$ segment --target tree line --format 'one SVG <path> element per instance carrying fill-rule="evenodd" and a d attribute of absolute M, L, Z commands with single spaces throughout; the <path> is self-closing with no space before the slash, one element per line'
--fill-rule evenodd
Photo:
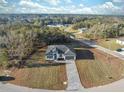
<path fill-rule="evenodd" d="M 89 30 L 85 31 L 84 36 L 88 38 L 96 39 L 101 38 L 112 38 L 122 36 L 124 35 L 124 21 L 123 17 L 121 20 L 121 18 L 113 17 L 95 17 L 97 18 L 90 19 L 75 23 L 72 28 L 76 30 L 80 28 L 86 28 Z"/>

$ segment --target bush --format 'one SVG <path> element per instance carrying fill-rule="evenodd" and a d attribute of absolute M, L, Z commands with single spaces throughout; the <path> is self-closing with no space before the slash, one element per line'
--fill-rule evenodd
<path fill-rule="evenodd" d="M 1 50 L 0 53 L 0 66 L 4 67 L 2 68 L 7 68 L 9 65 L 9 61 L 8 63 L 9 58 L 8 60 L 8 55 L 6 50 Z"/>

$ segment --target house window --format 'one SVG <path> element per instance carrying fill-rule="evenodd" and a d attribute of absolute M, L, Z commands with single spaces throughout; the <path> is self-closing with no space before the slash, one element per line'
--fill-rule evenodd
<path fill-rule="evenodd" d="M 63 57 L 62 54 L 59 54 L 59 58 L 62 58 Z"/>
<path fill-rule="evenodd" d="M 53 59 L 53 55 L 47 55 L 48 60 L 49 59 Z"/>
<path fill-rule="evenodd" d="M 58 57 L 57 61 L 58 60 L 65 60 L 63 56 L 63 54 L 59 54 Z"/>

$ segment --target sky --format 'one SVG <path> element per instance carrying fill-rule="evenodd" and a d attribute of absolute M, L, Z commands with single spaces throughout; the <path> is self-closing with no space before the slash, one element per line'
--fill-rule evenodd
<path fill-rule="evenodd" d="M 0 11 L 1 15 L 3 13 L 9 14 L 7 13 L 28 13 L 39 14 L 43 13 L 54 14 L 96 14 L 113 15 L 124 15 L 124 0 L 0 0 Z"/>

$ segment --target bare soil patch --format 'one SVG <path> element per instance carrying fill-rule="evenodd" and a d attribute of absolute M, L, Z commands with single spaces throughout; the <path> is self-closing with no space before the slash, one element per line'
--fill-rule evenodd
<path fill-rule="evenodd" d="M 86 59 L 77 60 L 76 63 L 78 70 L 81 82 L 84 87 L 87 88 L 108 84 L 121 79 L 124 78 L 124 65 L 123 61 L 115 57 L 98 50 L 94 49 L 90 49 L 90 50 L 93 54 L 94 55 L 94 59 Z M 89 53 L 86 53 L 85 56 L 89 57 Z"/>

